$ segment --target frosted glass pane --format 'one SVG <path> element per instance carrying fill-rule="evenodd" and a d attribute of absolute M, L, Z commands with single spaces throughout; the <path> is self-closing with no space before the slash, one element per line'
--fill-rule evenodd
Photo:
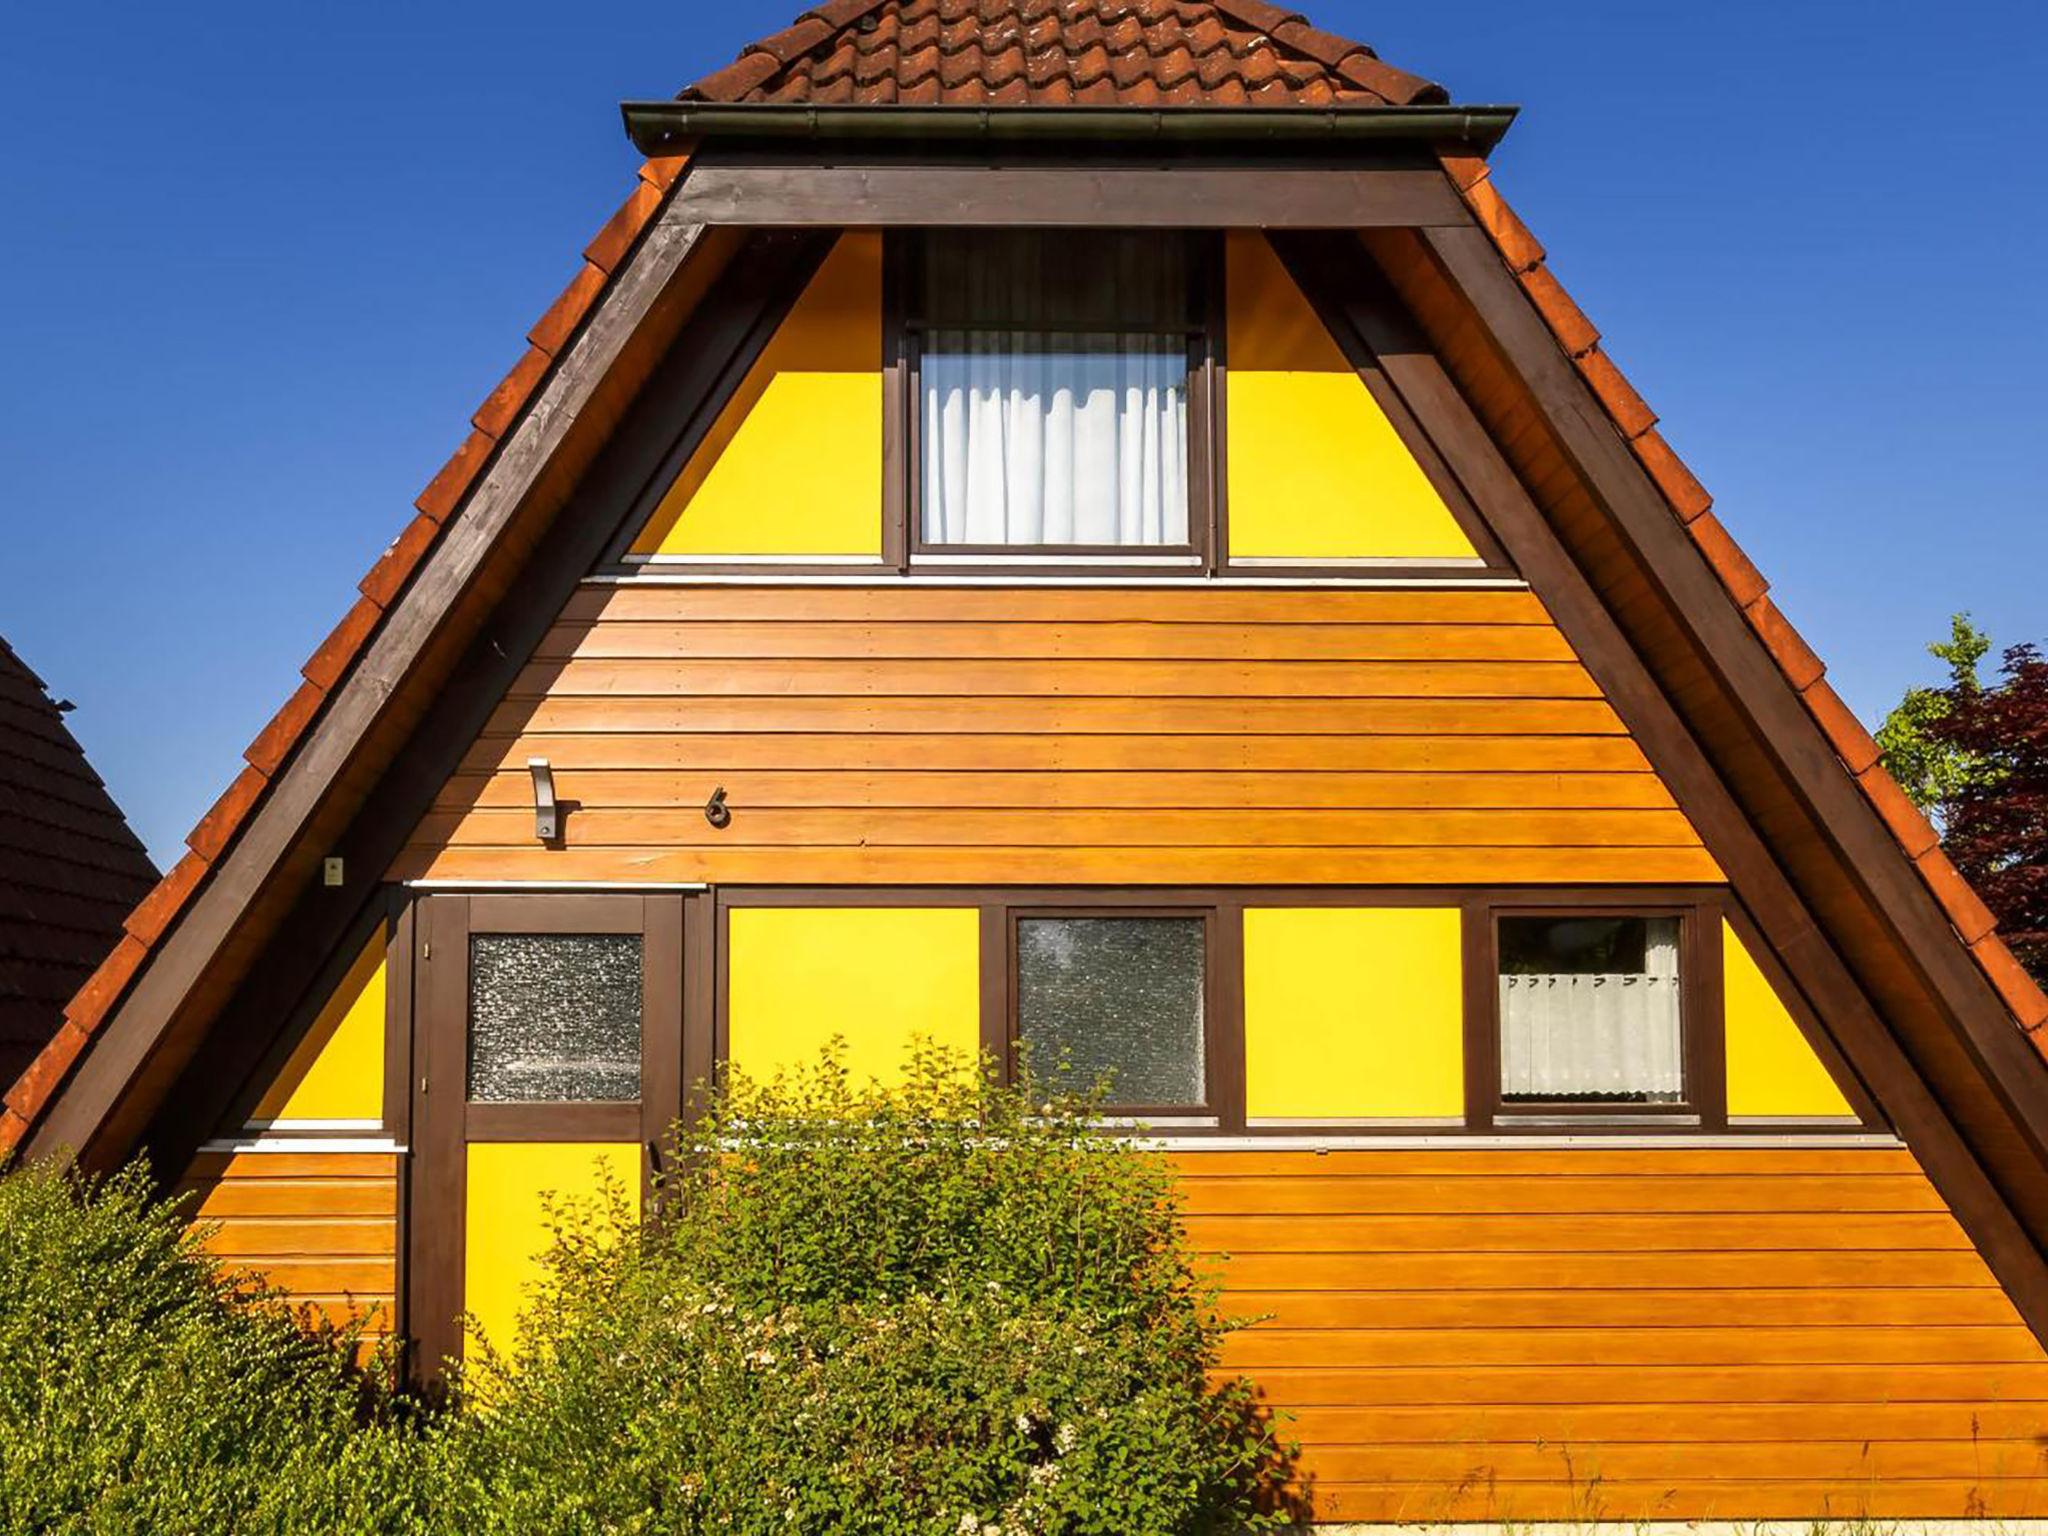
<path fill-rule="evenodd" d="M 642 953 L 638 935 L 481 934 L 472 936 L 470 961 L 469 1098 L 479 1102 L 634 1101 L 640 1094 Z"/>
<path fill-rule="evenodd" d="M 1020 920 L 1018 927 L 1018 1004 L 1020 1033 L 1034 1071 L 1049 1075 L 1064 1059 L 1083 1086 L 1109 1075 L 1113 1103 L 1145 1106 L 1199 1105 L 1205 1100 L 1203 1008 L 1204 924 L 1200 918 L 1046 918 Z"/>

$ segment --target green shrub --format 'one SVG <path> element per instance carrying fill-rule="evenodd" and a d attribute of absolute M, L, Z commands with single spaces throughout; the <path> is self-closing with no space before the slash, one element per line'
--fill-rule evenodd
<path fill-rule="evenodd" d="M 1211 1385 L 1222 1332 L 1209 1294 L 1191 1275 L 1164 1159 L 1090 1131 L 1082 1102 L 1032 1104 L 1022 1092 L 990 1086 L 941 1054 L 919 1054 L 901 1091 L 855 1088 L 835 1062 L 793 1080 L 731 1088 L 696 1141 L 675 1146 L 658 1191 L 660 1217 L 640 1243 L 607 1241 L 624 1208 L 557 1212 L 560 1236 L 516 1346 L 471 1368 L 467 1407 L 441 1445 L 449 1517 L 460 1529 L 517 1532 L 885 1533 L 889 1536 L 1177 1536 L 1255 1528 L 1284 1456 L 1241 1382 Z"/>
<path fill-rule="evenodd" d="M 171 1206 L 153 1202 L 148 1174 L 138 1167 L 95 1185 L 41 1166 L 0 1171 L 0 1531 L 90 1533 L 284 1533 L 396 1531 L 416 1528 L 423 1490 L 417 1444 L 394 1410 L 351 1366 L 354 1336 L 304 1327 L 281 1302 L 219 1272 Z"/>

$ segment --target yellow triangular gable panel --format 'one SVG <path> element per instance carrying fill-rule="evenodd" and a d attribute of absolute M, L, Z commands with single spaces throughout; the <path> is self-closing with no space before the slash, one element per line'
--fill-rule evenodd
<path fill-rule="evenodd" d="M 880 558 L 882 486 L 882 244 L 876 233 L 842 236 L 632 545 L 635 557 L 706 559 L 787 556 Z"/>
<path fill-rule="evenodd" d="M 1733 927 L 1723 923 L 1727 1107 L 1730 1117 L 1810 1120 L 1854 1118 L 1854 1112 L 1802 1030 Z"/>
<path fill-rule="evenodd" d="M 1229 555 L 1234 560 L 1476 560 L 1479 556 L 1454 516 L 1262 235 L 1245 230 L 1228 235 L 1226 418 Z"/>
<path fill-rule="evenodd" d="M 257 1123 L 380 1121 L 384 1110 L 386 1011 L 386 936 L 381 926 L 372 935 L 320 1011 L 311 1028 L 264 1095 L 251 1116 Z"/>

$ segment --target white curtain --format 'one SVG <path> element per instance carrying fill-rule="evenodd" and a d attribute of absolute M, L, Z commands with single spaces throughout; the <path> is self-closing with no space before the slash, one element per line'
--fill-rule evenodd
<path fill-rule="evenodd" d="M 1630 1102 L 1675 1102 L 1683 1092 L 1678 927 L 1676 919 L 1650 920 L 1644 972 L 1616 974 L 1503 974 L 1500 979 L 1502 1093 L 1505 1099 L 1611 1099 Z"/>
<path fill-rule="evenodd" d="M 1188 544 L 1186 353 L 1179 338 L 970 331 L 933 331 L 922 358 L 923 534 L 928 544 L 1171 546 Z"/>

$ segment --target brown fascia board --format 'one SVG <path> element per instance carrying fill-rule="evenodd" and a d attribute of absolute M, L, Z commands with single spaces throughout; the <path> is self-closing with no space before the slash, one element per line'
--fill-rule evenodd
<path fill-rule="evenodd" d="M 1841 857 L 1833 877 L 1849 879 L 1886 923 L 1888 933 L 2028 1140 L 2029 1156 L 2041 1162 L 2048 1128 L 2047 1002 L 1986 925 L 1982 906 L 1940 855 L 1933 833 L 1875 761 L 1867 736 L 1827 685 L 1819 660 L 1765 595 L 1765 585 L 1708 509 L 1710 500 L 1654 428 L 1655 416 L 1597 346 L 1597 335 L 1546 272 L 1544 252 L 1490 185 L 1488 169 L 1465 156 L 1446 155 L 1445 170 L 1473 210 L 1473 228 L 1419 232 L 1439 268 L 1476 309 L 1480 292 L 1509 284 L 1548 348 L 1514 347 L 1495 329 L 1495 347 L 1519 375 L 1532 364 L 1545 378 L 1523 378 L 1533 397 L 1577 389 L 1585 403 L 1568 415 L 1613 429 L 1565 443 L 1589 484 L 1625 487 L 1623 496 L 1596 495 L 1653 582 L 1682 611 L 1694 643 L 1768 749 L 1801 808 Z M 1480 324 L 1516 323 L 1520 318 L 1503 299 Z M 1706 565 L 1709 582 L 1692 581 L 1688 560 Z M 1573 433 L 1570 418 L 1552 423 L 1562 442 Z"/>
<path fill-rule="evenodd" d="M 696 250 L 701 229 L 668 216 L 674 173 L 650 166 L 621 212 L 642 226 L 632 239 L 622 239 L 617 215 L 592 245 L 616 270 L 584 265 L 599 283 L 571 282 L 579 310 L 565 321 L 561 300 L 544 320 L 555 347 L 546 370 L 523 358 L 512 373 L 533 393 L 514 406 L 501 385 L 484 409 L 510 430 L 478 455 L 466 443 L 450 466 L 469 460 L 459 484 L 445 471 L 422 493 L 420 518 L 437 524 L 434 537 L 401 539 L 365 580 L 366 600 L 394 594 L 379 623 L 367 624 L 355 609 L 339 629 L 359 650 L 347 657 L 332 636 L 308 665 L 309 674 L 335 679 L 328 688 L 310 678 L 251 750 L 251 767 L 194 832 L 195 854 L 205 844 L 203 880 L 186 871 L 175 911 L 163 912 L 154 947 L 127 940 L 67 1010 L 92 1043 L 75 1061 L 30 1068 L 35 1092 L 10 1095 L 0 1125 L 0 1153 L 18 1144 L 33 1156 L 71 1151 L 89 1161 L 126 1155 L 127 1147 L 106 1134 L 125 1095 L 146 1070 L 161 1079 L 165 1057 L 186 1048 L 260 945 L 264 925 L 306 889 L 328 839 L 336 836 L 376 773 L 374 751 L 392 749 L 392 722 L 417 714 L 431 683 L 428 667 L 459 652 L 462 628 L 482 618 L 470 595 L 485 578 L 507 528 L 557 511 L 575 462 L 588 462 L 601 425 L 580 415 L 617 367 L 623 350 Z M 386 564 L 407 543 L 415 568 L 394 574 Z M 350 888 L 382 881 L 377 871 L 348 871 Z"/>
<path fill-rule="evenodd" d="M 1895 917 L 1929 975 L 1948 972 L 1952 981 L 1963 958 L 2039 1055 L 2048 1056 L 2048 998 L 2014 962 L 1989 925 L 1982 903 L 1938 851 L 1939 837 L 1877 762 L 1867 734 L 1825 682 L 1825 666 L 1767 594 L 1767 585 L 1711 511 L 1711 498 L 1655 428 L 1657 418 L 1598 345 L 1598 334 L 1547 268 L 1545 252 L 1493 186 L 1490 169 L 1476 157 L 1453 151 L 1443 155 L 1444 167 L 1520 288 L 1670 511 L 1708 561 L 1775 671 L 1802 706 L 1788 728 L 1806 735 L 1807 724 L 1819 730 L 1826 752 L 1847 774 L 1820 771 L 1808 797 L 1867 829 L 1873 813 L 1887 835 L 1876 859 L 1894 875 L 1893 905 L 1912 909 Z M 1981 1006 L 1981 990 L 1964 978 L 1964 990 Z M 1993 1038 L 1993 1055 L 2006 1050 Z"/>

